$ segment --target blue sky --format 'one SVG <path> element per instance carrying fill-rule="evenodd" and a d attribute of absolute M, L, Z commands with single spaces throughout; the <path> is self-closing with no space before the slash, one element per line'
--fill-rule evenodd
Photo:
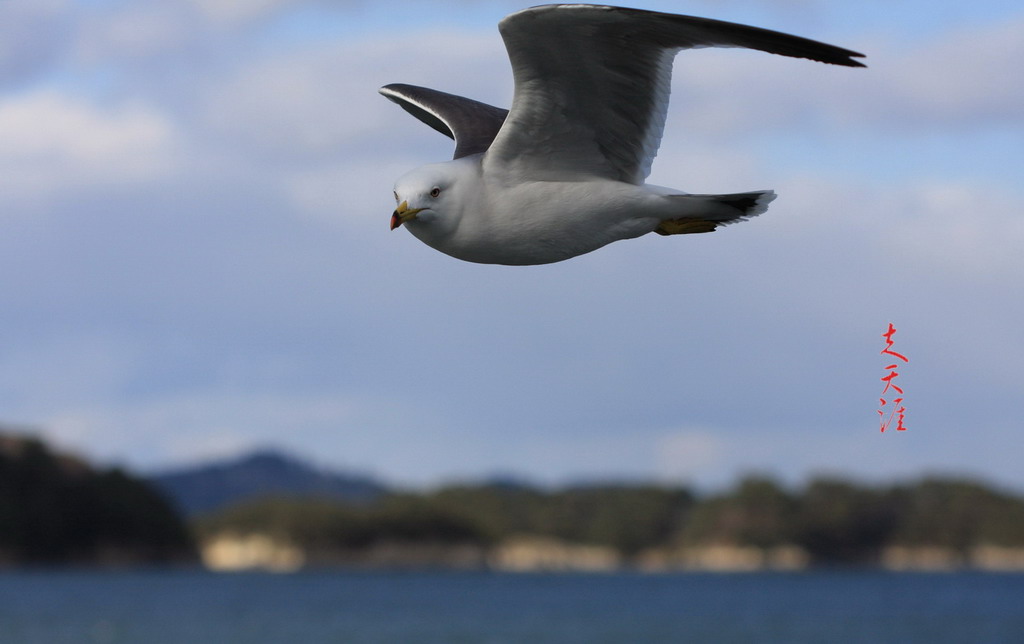
<path fill-rule="evenodd" d="M 0 8 L 0 423 L 37 429 L 60 446 L 144 471 L 277 445 L 319 462 L 414 485 L 508 473 L 545 482 L 639 478 L 714 487 L 754 470 L 796 483 L 821 472 L 885 481 L 938 472 L 968 474 L 1024 490 L 1019 458 L 1024 410 L 1024 253 L 1024 91 L 1017 64 L 1024 54 L 1024 11 L 1004 2 L 833 3 L 816 0 L 649 2 L 642 7 L 744 22 L 830 42 L 867 53 L 868 70 L 852 70 L 738 50 L 685 51 L 677 58 L 668 124 L 650 182 L 700 193 L 775 188 L 780 196 L 765 216 L 708 236 L 633 239 L 557 265 L 519 268 L 471 265 L 453 260 L 388 227 L 393 179 L 418 165 L 449 158 L 451 143 L 375 93 L 390 81 L 420 84 L 507 106 L 513 86 L 496 22 L 522 5 L 505 2 L 372 3 L 289 0 L 11 1 Z M 910 432 L 879 434 L 876 410 L 884 373 L 882 332 L 893 322 L 897 347 L 912 360 L 901 373 Z"/>

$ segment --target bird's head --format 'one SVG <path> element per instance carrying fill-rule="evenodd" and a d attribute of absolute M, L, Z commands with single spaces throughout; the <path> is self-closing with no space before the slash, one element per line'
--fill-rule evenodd
<path fill-rule="evenodd" d="M 395 184 L 394 193 L 396 208 L 391 218 L 390 226 L 393 230 L 405 224 L 416 237 L 440 237 L 451 233 L 457 226 L 461 215 L 464 198 L 459 194 L 471 181 L 459 181 L 469 170 L 465 163 L 455 161 L 424 166 L 410 172 L 400 178 Z"/>
<path fill-rule="evenodd" d="M 431 224 L 445 216 L 451 181 L 445 172 L 434 166 L 425 166 L 408 173 L 396 182 L 394 193 L 396 208 L 391 218 L 390 226 L 392 230 L 410 222 L 417 227 Z"/>

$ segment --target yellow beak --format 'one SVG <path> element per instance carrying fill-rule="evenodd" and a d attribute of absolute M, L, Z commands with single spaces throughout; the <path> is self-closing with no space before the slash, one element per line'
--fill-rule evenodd
<path fill-rule="evenodd" d="M 415 219 L 417 214 L 423 209 L 409 209 L 407 201 L 403 201 L 393 213 L 390 224 L 390 229 L 393 230 L 399 227 L 403 224 L 411 220 Z"/>

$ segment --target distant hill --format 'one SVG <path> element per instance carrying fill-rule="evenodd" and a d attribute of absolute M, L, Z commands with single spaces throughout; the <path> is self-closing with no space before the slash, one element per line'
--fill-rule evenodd
<path fill-rule="evenodd" d="M 125 565 L 167 563 L 188 563 L 196 561 L 196 552 L 189 531 L 168 501 L 150 484 L 119 469 L 99 469 L 74 456 L 57 453 L 37 438 L 8 432 L 0 428 L 0 566 L 71 564 L 76 565 Z"/>
<path fill-rule="evenodd" d="M 327 471 L 315 467 L 299 458 L 273 450 L 261 450 L 239 458 L 163 472 L 150 476 L 149 480 L 171 498 L 182 512 L 189 516 L 215 511 L 241 502 L 268 497 L 287 497 L 333 499 L 359 503 L 372 501 L 388 491 L 384 486 L 367 477 Z"/>

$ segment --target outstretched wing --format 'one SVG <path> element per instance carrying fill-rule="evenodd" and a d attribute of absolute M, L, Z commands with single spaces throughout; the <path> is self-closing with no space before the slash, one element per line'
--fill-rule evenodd
<path fill-rule="evenodd" d="M 584 5 L 548 5 L 520 11 L 503 19 L 499 25 L 513 68 L 515 91 L 512 109 L 485 158 L 485 167 L 514 173 L 518 180 L 597 176 L 640 184 L 648 174 L 661 139 L 667 110 L 673 57 L 681 49 L 708 47 L 741 47 L 851 67 L 864 66 L 853 58 L 862 54 L 823 43 L 768 30 L 710 19 L 612 7 Z"/>
<path fill-rule="evenodd" d="M 380 93 L 432 128 L 453 139 L 456 144 L 454 159 L 474 154 L 485 152 L 493 141 L 508 114 L 507 110 L 455 95 L 426 88 L 403 84 L 389 84 L 379 89 Z"/>

